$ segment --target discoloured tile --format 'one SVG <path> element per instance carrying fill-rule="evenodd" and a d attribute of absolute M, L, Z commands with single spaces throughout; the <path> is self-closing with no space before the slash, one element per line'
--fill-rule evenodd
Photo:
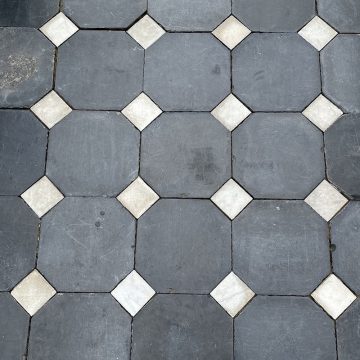
<path fill-rule="evenodd" d="M 58 291 L 75 292 L 107 292 L 112 290 L 118 283 L 133 267 L 135 235 L 135 220 L 115 199 L 93 198 L 65 198 L 60 204 L 43 218 L 41 226 L 38 261 L 38 268 L 55 287 Z"/>
<path fill-rule="evenodd" d="M 56 183 L 65 195 L 88 196 L 115 196 L 127 186 L 136 178 L 138 170 L 139 148 L 139 133 L 121 114 L 113 112 L 74 111 L 50 131 L 47 164 L 47 176 Z"/>
<path fill-rule="evenodd" d="M 132 360 L 153 359 L 159 359 L 163 358 L 175 360 L 182 359 L 215 360 L 219 359 L 226 360 L 232 360 L 232 319 L 218 306 L 214 300 L 207 296 L 181 295 L 158 295 L 134 318 L 133 331 L 133 345 Z"/>
<path fill-rule="evenodd" d="M 193 197 L 197 198 L 201 197 L 208 198 L 231 176 L 230 148 L 231 136 L 227 130 L 209 114 L 184 112 L 182 113 L 167 113 L 160 116 L 153 124 L 143 131 L 141 153 L 141 176 L 160 196 L 169 197 L 179 197 L 184 198 Z"/>
<path fill-rule="evenodd" d="M 0 110 L 0 193 L 2 195 L 19 195 L 23 192 L 42 176 L 45 171 L 45 164 L 47 137 L 47 132 L 44 126 L 37 120 L 35 116 L 28 111 L 16 110 Z"/>
<path fill-rule="evenodd" d="M 284 297 L 275 297 L 257 296 L 235 320 L 235 359 L 269 359 L 284 360 L 290 359 L 337 360 L 334 322 L 308 298 Z"/>
<path fill-rule="evenodd" d="M 254 200 L 238 216 L 233 223 L 233 270 L 256 294 L 289 295 L 309 295 L 313 290 L 330 271 L 330 258 L 327 223 L 302 201 L 258 201 Z M 316 263 L 316 269 L 311 265 Z"/>
<path fill-rule="evenodd" d="M 27 28 L 0 28 L 0 42 L 1 46 L 0 57 L 0 107 L 13 108 L 23 108 L 32 106 L 38 100 L 51 90 L 53 78 L 53 70 L 55 49 L 53 45 L 39 32 L 35 29 Z"/>
<path fill-rule="evenodd" d="M 230 271 L 231 253 L 230 220 L 208 200 L 184 200 L 162 199 L 141 217 L 138 223 L 136 261 L 136 268 L 146 279 L 157 292 L 202 293 L 208 294 Z"/>

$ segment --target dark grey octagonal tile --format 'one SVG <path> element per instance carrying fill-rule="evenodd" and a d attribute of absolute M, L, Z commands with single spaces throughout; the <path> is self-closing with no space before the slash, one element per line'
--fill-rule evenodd
<path fill-rule="evenodd" d="M 50 359 L 57 360 L 83 360 L 116 359 L 126 360 L 130 358 L 131 317 L 120 306 L 110 294 L 58 294 L 36 314 L 32 321 L 29 346 L 29 360 L 46 360 Z"/>
<path fill-rule="evenodd" d="M 360 199 L 360 146 L 359 142 L 360 126 L 360 115 L 347 115 L 343 116 L 325 132 L 325 147 L 327 167 L 328 179 L 336 185 L 352 198 Z"/>
<path fill-rule="evenodd" d="M 126 28 L 130 25 L 147 10 L 146 0 L 108 0 L 104 1 L 94 0 L 64 0 L 64 12 L 79 26 L 83 28 Z"/>
<path fill-rule="evenodd" d="M 360 33 L 360 2 L 355 0 L 318 0 L 318 7 L 319 15 L 339 32 L 352 33 Z"/>
<path fill-rule="evenodd" d="M 135 220 L 120 204 L 116 199 L 90 198 L 65 198 L 62 202 L 43 218 L 41 229 L 38 264 L 38 268 L 58 291 L 110 291 L 133 269 L 135 233 Z"/>
<path fill-rule="evenodd" d="M 25 28 L 0 28 L 0 42 L 1 46 L 0 57 L 0 107 L 24 107 L 28 108 L 31 106 L 51 89 L 53 77 L 54 47 L 40 32 L 35 29 Z"/>
<path fill-rule="evenodd" d="M 234 271 L 255 293 L 281 295 L 307 295 L 311 293 L 326 275 L 330 274 L 330 266 L 328 232 L 327 223 L 306 204 L 302 201 L 268 201 L 254 201 L 233 221 L 233 241 Z"/>
<path fill-rule="evenodd" d="M 320 94 L 320 72 L 318 51 L 297 34 L 250 34 L 233 52 L 233 90 L 236 95 L 255 111 L 303 111 L 306 106 Z"/>
<path fill-rule="evenodd" d="M 0 195 L 20 195 L 44 174 L 45 170 L 45 162 L 47 138 L 47 131 L 43 125 L 39 122 L 33 114 L 28 111 L 16 110 L 0 110 L 0 143 L 1 147 L 0 156 Z"/>
<path fill-rule="evenodd" d="M 167 197 L 211 197 L 231 176 L 231 134 L 223 125 L 208 113 L 165 113 L 142 132 L 141 176 L 159 195 Z"/>
<path fill-rule="evenodd" d="M 336 360 L 335 330 L 333 321 L 313 302 L 307 298 L 283 297 L 270 297 L 258 296 L 235 320 L 235 360 L 245 359 L 254 360 L 262 359 L 283 360 L 293 359 L 298 360 Z"/>
<path fill-rule="evenodd" d="M 38 230 L 39 220 L 33 211 L 18 197 L 6 197 L 0 197 L 0 291 L 9 291 L 33 269 L 35 265 L 35 261 L 38 238 Z"/>
<path fill-rule="evenodd" d="M 268 114 L 254 114 L 233 132 L 233 154 L 234 176 L 253 196 L 258 198 L 301 199 L 305 198 L 325 177 L 325 169 L 324 158 L 322 149 L 323 143 L 322 133 L 300 114 Z"/>
<path fill-rule="evenodd" d="M 59 188 L 65 195 L 79 195 L 92 196 L 109 195 L 113 196 L 118 194 L 137 177 L 139 152 L 139 133 L 120 113 L 110 112 L 74 111 L 52 129 L 50 133 L 47 163 L 47 175 Z"/>
<path fill-rule="evenodd" d="M 151 16 L 162 25 L 165 29 L 173 31 L 211 31 L 231 14 L 231 0 L 200 0 L 196 1 L 190 0 L 148 0 L 148 11 Z"/>
<path fill-rule="evenodd" d="M 230 93 L 230 52 L 210 34 L 180 33 L 182 34 L 167 33 L 146 51 L 145 60 L 145 79 L 144 88 L 146 93 L 159 105 L 162 110 L 171 111 L 210 111 Z"/>
<path fill-rule="evenodd" d="M 230 222 L 223 213 L 219 210 L 208 200 L 161 200 L 138 220 L 136 259 L 136 269 L 140 272 L 153 288 L 159 292 L 182 292 L 209 293 L 230 271 L 231 253 Z"/>
<path fill-rule="evenodd" d="M 232 320 L 221 307 L 216 304 L 214 300 L 207 296 L 185 295 L 157 295 L 134 319 L 133 330 L 132 360 L 181 360 L 185 359 L 210 360 L 220 359 L 225 360 L 232 360 Z"/>
<path fill-rule="evenodd" d="M 355 113 L 360 113 L 360 82 L 358 80 L 360 76 L 360 37 L 357 35 L 338 35 L 321 53 L 323 88 L 325 95 L 338 105 L 342 107 L 346 112 Z"/>
<path fill-rule="evenodd" d="M 39 28 L 44 24 L 59 11 L 59 0 L 33 0 L 29 1 L 19 0 L 0 0 L 0 26 L 25 27 L 30 27 Z"/>
<path fill-rule="evenodd" d="M 233 0 L 233 14 L 252 31 L 269 32 L 296 32 L 315 16 L 315 0 L 304 0 L 300 1 L 296 0 Z"/>
<path fill-rule="evenodd" d="M 360 358 L 360 349 L 359 345 L 360 339 L 360 334 L 359 330 L 360 326 L 360 299 L 358 298 L 337 321 L 337 339 L 339 360 L 352 360 Z"/>
<path fill-rule="evenodd" d="M 95 31 L 79 31 L 59 48 L 56 78 L 56 89 L 75 109 L 117 110 L 124 107 L 140 94 L 142 89 L 143 73 L 144 50 L 125 32 Z"/>
<path fill-rule="evenodd" d="M 0 338 L 1 360 L 12 360 L 23 359 L 26 349 L 28 327 L 29 317 L 21 307 L 9 293 L 0 293 Z"/>
<path fill-rule="evenodd" d="M 359 239 L 360 221 L 360 202 L 350 202 L 343 211 L 332 220 L 331 225 L 331 242 L 336 246 L 336 250 L 332 254 L 333 265 L 335 273 L 340 276 L 350 288 L 358 294 L 360 294 L 360 265 L 359 261 L 360 255 L 360 243 Z"/>

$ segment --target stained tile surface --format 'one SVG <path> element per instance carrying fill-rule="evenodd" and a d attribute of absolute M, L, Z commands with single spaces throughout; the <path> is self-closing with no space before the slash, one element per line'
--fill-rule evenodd
<path fill-rule="evenodd" d="M 353 0 L 0 0 L 0 360 L 355 360 L 359 358 L 360 242 L 360 69 L 360 4 Z"/>

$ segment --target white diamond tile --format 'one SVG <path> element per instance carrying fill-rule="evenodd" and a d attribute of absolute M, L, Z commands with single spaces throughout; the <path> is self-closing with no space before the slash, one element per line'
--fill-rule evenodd
<path fill-rule="evenodd" d="M 342 281 L 333 274 L 332 274 L 322 282 L 322 283 L 311 295 L 314 299 L 332 318 L 337 319 L 351 304 L 357 297 L 346 287 Z"/>
<path fill-rule="evenodd" d="M 35 270 L 26 277 L 12 290 L 11 294 L 22 307 L 32 316 L 55 295 L 56 291 L 38 271 Z"/>
<path fill-rule="evenodd" d="M 128 186 L 117 198 L 125 208 L 126 208 L 132 213 L 134 217 L 138 218 L 146 212 L 159 198 L 159 197 L 139 176 L 135 181 Z"/>
<path fill-rule="evenodd" d="M 243 308 L 256 294 L 241 280 L 232 272 L 226 276 L 218 286 L 212 291 L 210 295 L 227 311 L 230 316 L 235 317 Z"/>
<path fill-rule="evenodd" d="M 72 110 L 67 104 L 67 103 L 62 100 L 55 91 L 52 91 L 34 105 L 31 107 L 31 111 L 50 129 L 51 128 L 69 114 Z"/>
<path fill-rule="evenodd" d="M 216 37 L 222 42 L 230 49 L 232 49 L 247 37 L 251 32 L 249 29 L 233 16 L 230 16 L 211 33 Z"/>
<path fill-rule="evenodd" d="M 341 110 L 325 97 L 321 95 L 313 101 L 303 112 L 303 115 L 309 119 L 316 126 L 323 131 L 326 131 L 343 113 Z"/>
<path fill-rule="evenodd" d="M 210 198 L 230 219 L 234 219 L 252 200 L 252 197 L 240 186 L 232 179 L 230 179 Z"/>
<path fill-rule="evenodd" d="M 165 34 L 165 32 L 150 16 L 146 15 L 135 24 L 127 31 L 129 35 L 133 38 L 145 49 L 149 47 L 158 40 L 161 36 Z"/>
<path fill-rule="evenodd" d="M 146 94 L 142 93 L 136 98 L 128 105 L 122 110 L 122 114 L 125 116 L 141 131 L 146 127 L 156 118 L 163 112 Z"/>
<path fill-rule="evenodd" d="M 111 293 L 116 300 L 134 317 L 142 308 L 155 294 L 155 292 L 141 276 L 134 270 L 133 270 Z"/>
<path fill-rule="evenodd" d="M 337 32 L 325 22 L 320 18 L 316 16 L 306 25 L 297 33 L 301 36 L 319 51 L 327 45 L 337 34 Z"/>
<path fill-rule="evenodd" d="M 323 180 L 310 194 L 304 201 L 310 206 L 321 216 L 327 221 L 331 220 L 333 217 L 348 201 L 336 188 L 327 181 Z"/>
<path fill-rule="evenodd" d="M 214 117 L 224 125 L 229 131 L 233 130 L 251 114 L 251 111 L 234 96 L 231 94 L 221 102 L 211 113 Z"/>
<path fill-rule="evenodd" d="M 46 213 L 65 197 L 62 194 L 53 184 L 46 176 L 44 176 L 21 195 L 24 200 L 39 217 L 41 217 Z"/>
<path fill-rule="evenodd" d="M 58 14 L 41 27 L 40 30 L 55 46 L 59 46 L 79 30 L 77 26 L 68 18 L 61 12 Z"/>

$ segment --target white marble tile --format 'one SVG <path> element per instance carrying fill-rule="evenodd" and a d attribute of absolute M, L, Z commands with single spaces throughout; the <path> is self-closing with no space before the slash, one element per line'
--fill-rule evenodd
<path fill-rule="evenodd" d="M 332 274 L 322 282 L 322 283 L 311 295 L 316 302 L 333 318 L 336 319 L 347 309 L 356 298 L 356 296 L 346 287 L 342 281 L 333 274 Z"/>
<path fill-rule="evenodd" d="M 240 186 L 232 179 L 230 179 L 210 198 L 230 219 L 234 219 L 252 200 L 252 197 Z"/>
<path fill-rule="evenodd" d="M 251 32 L 249 29 L 233 16 L 232 15 L 228 18 L 211 33 L 216 37 L 222 42 L 230 49 L 232 49 L 247 37 Z"/>
<path fill-rule="evenodd" d="M 159 198 L 159 197 L 139 176 L 135 181 L 130 184 L 117 198 L 125 208 L 129 210 L 133 215 L 134 217 L 138 218 L 146 212 Z"/>
<path fill-rule="evenodd" d="M 231 94 L 221 102 L 211 113 L 215 118 L 219 121 L 230 131 L 234 130 L 237 126 L 245 120 L 252 112 L 241 102 L 233 95 Z"/>
<path fill-rule="evenodd" d="M 45 214 L 59 202 L 65 197 L 61 193 L 48 178 L 44 176 L 21 195 L 24 200 L 37 215 L 41 217 Z"/>
<path fill-rule="evenodd" d="M 331 220 L 334 215 L 345 205 L 348 201 L 336 188 L 327 181 L 323 180 L 310 194 L 304 201 L 310 206 L 321 216 L 327 221 Z"/>
<path fill-rule="evenodd" d="M 22 307 L 32 316 L 55 295 L 56 291 L 38 271 L 34 270 L 26 277 L 12 290 L 11 294 Z"/>
<path fill-rule="evenodd" d="M 52 91 L 44 97 L 34 105 L 31 107 L 31 111 L 50 129 L 59 122 L 73 110 L 68 106 L 66 102 L 61 99 L 55 91 Z"/>
<path fill-rule="evenodd" d="M 141 131 L 146 127 L 156 118 L 163 112 L 144 92 L 137 97 L 128 105 L 122 110 L 122 114 L 125 116 Z"/>
<path fill-rule="evenodd" d="M 309 119 L 313 124 L 317 126 L 320 130 L 325 131 L 344 113 L 341 110 L 325 97 L 323 95 L 319 95 L 303 112 L 303 115 Z"/>
<path fill-rule="evenodd" d="M 319 17 L 315 15 L 315 17 L 297 33 L 301 36 L 319 51 L 325 47 L 337 34 L 337 32 Z"/>
<path fill-rule="evenodd" d="M 129 35 L 133 38 L 145 49 L 149 47 L 158 40 L 161 36 L 165 34 L 165 32 L 150 16 L 146 15 L 135 24 L 127 31 Z"/>
<path fill-rule="evenodd" d="M 243 308 L 256 294 L 241 280 L 232 272 L 226 276 L 218 286 L 212 291 L 210 295 L 227 311 L 230 316 L 235 317 Z"/>
<path fill-rule="evenodd" d="M 54 17 L 39 29 L 50 41 L 52 41 L 55 46 L 59 46 L 79 30 L 77 26 L 68 18 L 61 12 Z"/>
<path fill-rule="evenodd" d="M 133 270 L 111 293 L 118 302 L 134 317 L 143 307 L 155 294 L 155 292 L 141 276 L 134 270 Z"/>

